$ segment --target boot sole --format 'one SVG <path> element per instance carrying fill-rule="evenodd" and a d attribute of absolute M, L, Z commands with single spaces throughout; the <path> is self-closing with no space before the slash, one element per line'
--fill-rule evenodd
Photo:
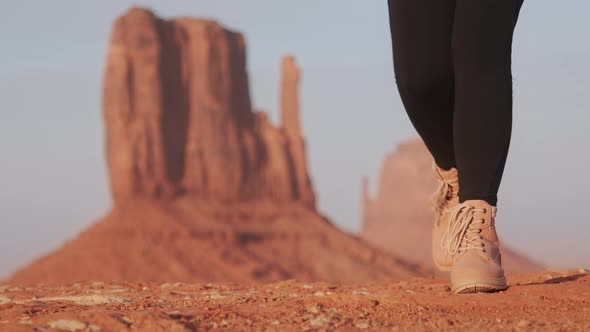
<path fill-rule="evenodd" d="M 477 281 L 466 283 L 453 287 L 452 292 L 454 294 L 484 293 L 498 292 L 499 291 L 505 290 L 508 288 L 505 277 L 493 280 Z"/>

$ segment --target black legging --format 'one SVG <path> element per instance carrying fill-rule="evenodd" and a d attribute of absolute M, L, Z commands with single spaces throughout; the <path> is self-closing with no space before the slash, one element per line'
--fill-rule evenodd
<path fill-rule="evenodd" d="M 433 156 L 437 165 L 444 169 L 458 167 L 460 181 L 460 201 L 482 199 L 495 206 L 510 141 L 512 121 L 512 85 L 511 62 L 512 35 L 523 0 L 388 0 L 396 82 L 403 104 L 414 126 Z"/>

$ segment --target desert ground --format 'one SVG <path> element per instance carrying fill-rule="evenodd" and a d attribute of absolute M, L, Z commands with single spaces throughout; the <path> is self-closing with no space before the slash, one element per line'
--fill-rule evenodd
<path fill-rule="evenodd" d="M 0 287 L 0 331 L 156 331 L 251 330 L 274 331 L 374 329 L 408 331 L 422 330 L 533 331 L 581 331 L 590 329 L 590 274 L 585 270 L 547 271 L 540 274 L 519 275 L 509 278 L 510 286 L 506 291 L 490 294 L 451 295 L 446 279 L 417 278 L 399 281 L 359 284 L 309 283 L 291 280 L 265 284 L 248 284 L 119 283 L 99 282 L 77 283 L 60 286 L 39 285 L 32 287 L 20 287 L 16 285 L 4 285 Z"/>

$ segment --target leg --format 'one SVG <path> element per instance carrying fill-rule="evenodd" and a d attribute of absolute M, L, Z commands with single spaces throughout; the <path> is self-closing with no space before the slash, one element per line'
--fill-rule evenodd
<path fill-rule="evenodd" d="M 455 155 L 453 143 L 453 117 L 454 91 L 451 43 L 455 0 L 388 0 L 396 82 L 403 104 L 414 126 L 433 156 L 437 165 L 445 170 L 455 166 Z"/>
<path fill-rule="evenodd" d="M 512 117 L 512 93 L 511 50 L 513 32 L 522 0 L 457 0 L 453 30 L 452 45 L 455 80 L 454 149 L 460 180 L 460 202 L 468 200 L 484 200 L 492 205 L 496 205 L 498 191 L 508 151 L 511 133 Z"/>

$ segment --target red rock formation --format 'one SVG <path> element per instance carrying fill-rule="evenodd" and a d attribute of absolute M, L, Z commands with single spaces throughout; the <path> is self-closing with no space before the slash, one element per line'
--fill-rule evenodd
<path fill-rule="evenodd" d="M 257 116 L 252 112 L 246 69 L 245 44 L 242 35 L 228 30 L 213 21 L 186 18 L 170 21 L 159 20 L 151 12 L 133 8 L 129 13 L 116 21 L 112 35 L 104 83 L 104 117 L 106 125 L 107 155 L 113 194 L 116 203 L 138 195 L 156 197 L 183 193 L 229 201 L 239 201 L 266 198 L 277 200 L 299 200 L 313 207 L 316 201 L 307 174 L 304 146 L 299 123 L 298 90 L 299 72 L 292 57 L 284 58 L 283 69 L 281 111 L 283 123 L 280 129 L 268 124 L 265 116 Z M 279 153 L 269 153 L 277 143 L 282 144 Z"/>
<path fill-rule="evenodd" d="M 281 127 L 272 126 L 265 114 L 252 112 L 249 95 L 243 35 L 229 31 L 213 21 L 185 18 L 165 22 L 143 9 L 133 9 L 115 22 L 105 73 L 103 110 L 106 133 L 106 151 L 114 208 L 105 218 L 62 247 L 15 274 L 10 282 L 25 283 L 60 283 L 81 280 L 230 281 L 277 280 L 291 278 L 311 280 L 356 281 L 399 278 L 424 274 L 424 269 L 374 248 L 355 237 L 342 233 L 316 211 L 314 194 L 307 170 L 304 144 L 299 119 L 298 88 L 300 73 L 292 57 L 284 58 L 281 88 Z"/>
<path fill-rule="evenodd" d="M 433 219 L 430 206 L 431 196 L 434 192 L 436 184 L 431 171 L 432 159 L 421 139 L 414 139 L 399 146 L 397 150 L 387 156 L 383 162 L 378 182 L 378 188 L 375 198 L 371 198 L 368 192 L 368 179 L 364 178 L 362 184 L 363 227 L 362 232 L 362 238 L 375 245 L 385 250 L 427 267 L 434 269 L 434 265 L 431 258 L 431 245 L 430 238 Z M 515 252 L 503 244 L 502 249 L 503 265 L 508 273 L 528 272 L 542 269 L 542 267 L 529 259 Z"/>
<path fill-rule="evenodd" d="M 281 103 L 281 118 L 284 131 L 288 140 L 287 150 L 292 160 L 292 172 L 294 176 L 293 186 L 295 191 L 293 194 L 307 204 L 311 206 L 315 206 L 315 197 L 308 174 L 306 157 L 305 152 L 305 145 L 300 123 L 299 98 L 299 84 L 301 77 L 301 73 L 295 62 L 294 58 L 290 56 L 284 58 L 282 62 Z"/>

